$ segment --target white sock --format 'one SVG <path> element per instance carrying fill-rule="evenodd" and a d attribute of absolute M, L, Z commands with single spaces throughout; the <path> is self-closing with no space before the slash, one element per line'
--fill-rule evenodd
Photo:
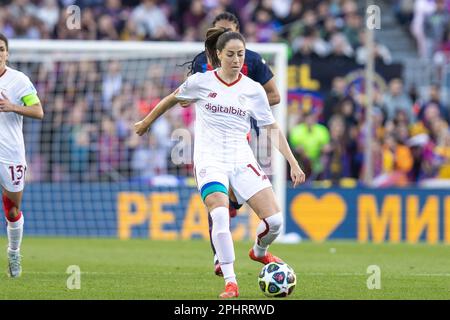
<path fill-rule="evenodd" d="M 221 264 L 221 268 L 222 272 L 224 274 L 224 278 L 226 285 L 228 282 L 232 282 L 237 283 L 236 278 L 234 272 L 234 263 L 227 263 L 225 264 Z M 226 273 L 229 276 L 225 276 Z"/>
<path fill-rule="evenodd" d="M 216 252 L 222 271 L 226 283 L 230 281 L 236 282 L 236 277 L 234 271 L 234 264 L 235 256 L 233 243 L 232 236 L 230 231 L 229 216 L 228 208 L 224 207 L 218 207 L 211 211 L 211 215 L 213 223 L 212 228 L 212 239 Z"/>
<path fill-rule="evenodd" d="M 7 228 L 8 244 L 8 249 L 14 251 L 18 251 L 20 250 L 20 246 L 22 241 L 23 233 L 24 218 L 22 213 L 21 214 L 20 212 L 21 216 L 16 222 L 11 222 L 7 220 Z"/>
<path fill-rule="evenodd" d="M 262 220 L 258 226 L 256 232 L 256 238 L 255 243 L 253 247 L 254 252 L 257 257 L 262 257 L 266 255 L 269 246 L 277 237 L 280 234 L 283 223 L 283 216 L 281 212 L 280 212 Z"/>

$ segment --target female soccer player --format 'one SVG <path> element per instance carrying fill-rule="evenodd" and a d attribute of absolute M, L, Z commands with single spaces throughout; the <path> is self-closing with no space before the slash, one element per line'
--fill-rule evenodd
<path fill-rule="evenodd" d="M 20 248 L 23 232 L 24 217 L 20 209 L 24 186 L 27 167 L 25 156 L 24 140 L 22 130 L 24 116 L 42 120 L 44 113 L 35 88 L 27 76 L 23 73 L 6 66 L 8 55 L 8 39 L 0 33 L 0 185 L 2 189 L 2 199 L 7 225 L 8 246 L 7 250 L 8 262 L 8 275 L 13 278 L 19 277 L 22 271 L 21 264 Z"/>
<path fill-rule="evenodd" d="M 283 134 L 276 123 L 271 111 L 267 97 L 261 85 L 240 73 L 245 57 L 245 41 L 240 33 L 229 31 L 223 28 L 212 28 L 208 30 L 205 45 L 208 56 L 215 70 L 192 75 L 174 92 L 165 98 L 141 121 L 135 123 L 135 132 L 139 135 L 145 134 L 153 123 L 157 119 L 179 101 L 188 100 L 195 102 L 196 108 L 194 159 L 196 180 L 201 196 L 211 215 L 213 223 L 212 232 L 212 239 L 215 246 L 225 281 L 225 291 L 220 294 L 220 298 L 230 298 L 239 296 L 234 267 L 235 257 L 232 238 L 229 226 L 228 199 L 228 187 L 231 186 L 236 196 L 246 201 L 262 221 L 257 229 L 256 241 L 249 253 L 251 259 L 265 264 L 281 260 L 267 252 L 268 247 L 280 233 L 283 221 L 283 216 L 277 203 L 270 181 L 259 166 L 246 139 L 250 126 L 250 116 L 257 120 L 258 126 L 267 128 L 272 142 L 290 163 L 291 169 L 291 177 L 295 186 L 305 181 L 305 176 L 293 155 Z"/>
<path fill-rule="evenodd" d="M 280 102 L 280 96 L 272 72 L 260 55 L 253 51 L 246 49 L 244 63 L 241 70 L 242 73 L 263 86 L 268 98 L 270 107 L 276 105 Z M 214 27 L 221 27 L 236 32 L 240 32 L 240 25 L 239 21 L 235 15 L 229 12 L 224 12 L 217 15 L 214 19 L 212 25 Z M 191 73 L 204 72 L 210 70 L 214 70 L 210 62 L 209 63 L 205 50 L 194 58 L 191 65 Z M 237 215 L 237 210 L 244 204 L 235 197 L 232 189 L 229 189 L 229 212 L 231 219 Z M 223 276 L 213 243 L 211 238 L 212 224 L 212 220 L 209 212 L 208 217 L 211 245 L 214 255 L 214 271 L 216 275 Z M 251 119 L 253 127 L 258 135 L 259 131 L 254 119 Z M 190 103 L 186 101 L 180 101 L 181 106 L 188 106 Z"/>

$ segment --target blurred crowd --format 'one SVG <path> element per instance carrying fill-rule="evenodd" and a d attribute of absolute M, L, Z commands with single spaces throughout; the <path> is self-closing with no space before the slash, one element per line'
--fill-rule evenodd
<path fill-rule="evenodd" d="M 147 67 L 139 81 L 133 81 L 125 75 L 125 66 L 116 60 L 103 63 L 84 61 L 80 63 L 61 62 L 31 70 L 39 93 L 44 99 L 46 118 L 43 124 L 28 123 L 25 132 L 31 137 L 40 136 L 40 146 L 27 146 L 32 169 L 30 179 L 37 181 L 145 180 L 154 183 L 179 183 L 180 178 L 192 176 L 192 165 L 175 165 L 171 158 L 175 142 L 170 139 L 174 130 L 186 128 L 192 132 L 194 108 L 175 108 L 159 120 L 148 136 L 139 139 L 132 131 L 132 124 L 153 108 L 163 96 L 170 92 L 184 79 L 175 73 L 168 76 L 164 66 L 156 64 Z M 362 64 L 366 62 L 364 12 L 356 0 L 174 0 L 168 1 L 146 0 L 9 0 L 0 9 L 0 27 L 9 38 L 46 39 L 202 41 L 206 30 L 217 14 L 226 11 L 234 13 L 240 19 L 241 31 L 249 42 L 285 42 L 289 44 L 290 57 L 326 58 L 341 57 Z M 440 84 L 431 84 L 424 97 L 405 87 L 402 78 L 391 79 L 386 88 L 378 87 L 375 91 L 375 106 L 372 113 L 374 127 L 371 133 L 365 129 L 365 93 L 349 88 L 345 78 L 338 77 L 333 80 L 332 89 L 324 94 L 323 109 L 290 109 L 289 141 L 310 180 L 330 181 L 338 185 L 344 177 L 357 183 L 363 179 L 365 136 L 373 134 L 374 186 L 401 186 L 436 178 L 450 178 L 450 143 L 448 105 L 442 100 Z M 443 10 L 442 0 L 426 0 L 406 1 L 397 0 L 392 3 L 400 23 L 411 27 L 412 33 L 417 38 L 416 20 L 421 19 L 420 23 L 423 33 L 426 45 L 418 43 L 419 51 L 432 48 L 436 52 L 446 46 L 447 28 L 439 29 L 448 14 L 448 5 Z M 393 62 L 390 50 L 381 43 L 376 43 L 375 55 L 379 63 L 388 65 Z M 67 18 L 74 12 L 66 9 L 74 4 L 80 7 L 80 29 L 70 29 L 66 27 Z M 425 16 L 418 17 L 414 6 L 433 6 Z M 428 41 L 432 34 L 434 41 L 432 46 Z"/>
<path fill-rule="evenodd" d="M 428 60 L 432 59 L 437 64 L 442 64 L 447 63 L 450 59 L 450 1 L 446 0 L 396 0 L 394 5 L 397 20 L 409 30 L 416 41 L 418 52 L 421 58 Z"/>
<path fill-rule="evenodd" d="M 345 78 L 337 77 L 333 81 L 333 88 L 326 96 L 322 112 L 312 109 L 296 114 L 298 124 L 292 127 L 289 134 L 289 140 L 299 160 L 302 164 L 311 180 L 324 180 L 338 185 L 345 181 L 361 182 L 364 178 L 366 136 L 372 135 L 372 155 L 374 178 L 370 183 L 377 187 L 402 186 L 442 179 L 450 179 L 450 137 L 448 111 L 448 105 L 443 102 L 440 95 L 440 86 L 435 84 L 429 85 L 427 97 L 423 99 L 405 89 L 402 79 L 396 77 L 390 81 L 387 90 L 375 89 L 375 101 L 371 115 L 373 124 L 372 132 L 368 132 L 366 121 L 365 96 L 360 92 L 348 90 Z"/>

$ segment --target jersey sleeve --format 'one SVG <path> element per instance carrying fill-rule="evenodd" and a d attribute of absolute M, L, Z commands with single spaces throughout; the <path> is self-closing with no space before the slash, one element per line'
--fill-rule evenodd
<path fill-rule="evenodd" d="M 267 96 L 262 86 L 258 83 L 256 83 L 257 86 L 255 91 L 250 100 L 253 117 L 255 118 L 259 127 L 270 125 L 275 123 L 275 119 L 272 113 Z"/>
<path fill-rule="evenodd" d="M 259 54 L 255 53 L 255 60 L 253 80 L 258 82 L 262 85 L 265 85 L 273 76 L 273 74 L 269 67 L 266 63 L 265 61 Z"/>
<path fill-rule="evenodd" d="M 182 85 L 178 88 L 176 93 L 175 96 L 178 100 L 196 100 L 200 97 L 199 96 L 198 74 L 198 73 L 192 75 L 188 77 Z"/>
<path fill-rule="evenodd" d="M 39 97 L 38 99 L 37 91 L 31 81 L 27 76 L 23 74 L 20 78 L 20 81 L 17 82 L 15 86 L 15 90 L 17 98 L 26 106 L 29 106 L 40 102 Z"/>

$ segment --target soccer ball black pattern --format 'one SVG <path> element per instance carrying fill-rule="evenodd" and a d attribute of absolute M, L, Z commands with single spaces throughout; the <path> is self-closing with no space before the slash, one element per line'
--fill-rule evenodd
<path fill-rule="evenodd" d="M 294 271 L 290 266 L 285 263 L 277 263 L 273 262 L 268 264 L 264 266 L 259 274 L 258 279 L 258 284 L 260 288 L 265 295 L 269 297 L 286 297 L 292 293 L 296 285 L 296 275 Z"/>

